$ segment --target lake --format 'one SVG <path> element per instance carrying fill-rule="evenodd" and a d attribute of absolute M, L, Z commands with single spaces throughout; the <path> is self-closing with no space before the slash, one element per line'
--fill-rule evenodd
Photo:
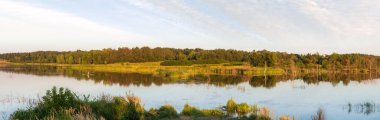
<path fill-rule="evenodd" d="M 256 76 L 236 75 L 200 74 L 192 75 L 183 80 L 171 79 L 165 76 L 151 74 L 80 71 L 73 70 L 67 67 L 41 66 L 0 66 L 0 119 L 6 118 L 14 111 L 18 109 L 27 107 L 29 103 L 44 95 L 46 91 L 54 86 L 68 88 L 81 95 L 90 95 L 94 97 L 103 95 L 120 96 L 131 94 L 141 97 L 143 103 L 145 108 L 156 107 L 166 104 L 172 104 L 179 112 L 186 103 L 202 108 L 213 108 L 225 105 L 228 99 L 232 98 L 238 102 L 245 102 L 268 108 L 272 111 L 273 117 L 284 115 L 294 116 L 296 119 L 307 120 L 320 108 L 325 109 L 327 119 L 332 120 L 376 120 L 380 119 L 380 82 L 379 75 L 367 74 L 338 74 L 320 75 Z"/>

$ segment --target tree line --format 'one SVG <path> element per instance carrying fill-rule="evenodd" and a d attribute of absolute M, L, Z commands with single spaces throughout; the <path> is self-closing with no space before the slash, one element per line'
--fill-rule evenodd
<path fill-rule="evenodd" d="M 144 47 L 138 48 L 140 47 L 130 48 L 124 47 L 122 48 L 112 49 L 108 48 L 108 49 L 84 51 L 80 50 L 59 52 L 55 51 L 42 51 L 22 53 L 10 53 L 0 54 L 0 58 L 11 62 L 24 63 L 48 63 L 71 64 L 107 64 L 125 62 L 147 62 L 170 61 L 199 61 L 210 61 L 243 62 L 249 63 L 253 66 L 258 67 L 275 67 L 290 68 L 294 67 L 301 68 L 311 68 L 320 67 L 328 69 L 346 69 L 355 68 L 376 69 L 380 67 L 380 57 L 378 56 L 362 54 L 338 54 L 334 53 L 329 55 L 322 55 L 317 53 L 313 54 L 295 54 L 283 52 L 273 52 L 265 50 L 255 51 L 250 51 L 252 52 L 229 49 L 221 49 L 207 50 L 196 48 L 198 49 L 187 49 L 165 48 L 158 47 L 154 48 Z"/>

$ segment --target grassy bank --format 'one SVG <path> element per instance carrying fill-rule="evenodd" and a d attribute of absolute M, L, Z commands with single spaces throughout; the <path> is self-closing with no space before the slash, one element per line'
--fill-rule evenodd
<path fill-rule="evenodd" d="M 190 75 L 201 74 L 209 74 L 232 75 L 238 75 L 236 74 L 245 75 L 251 75 L 260 76 L 265 74 L 268 75 L 279 75 L 284 74 L 284 70 L 279 68 L 267 68 L 267 69 L 259 67 L 252 67 L 246 64 L 237 64 L 239 65 L 225 63 L 221 64 L 195 64 L 188 66 L 162 66 L 160 62 L 145 62 L 143 63 L 127 63 L 105 64 L 51 64 L 29 63 L 10 63 L 17 65 L 42 65 L 55 66 L 68 67 L 72 69 L 86 71 L 112 72 L 129 73 L 139 73 L 154 74 L 158 74 L 175 78 L 186 78 Z"/>
<path fill-rule="evenodd" d="M 90 100 L 89 96 L 79 97 L 73 92 L 67 89 L 62 88 L 58 89 L 54 87 L 52 90 L 48 90 L 39 102 L 26 109 L 17 111 L 12 114 L 10 119 L 19 120 L 32 120 L 36 119 L 49 120 L 70 120 L 74 119 L 99 120 L 187 120 L 196 119 L 209 120 L 228 119 L 235 120 L 233 119 L 246 120 L 271 120 L 270 111 L 266 108 L 260 108 L 254 105 L 249 105 L 246 103 L 237 103 L 231 99 L 225 105 L 224 110 L 220 109 L 202 109 L 186 104 L 181 112 L 179 112 L 170 105 L 164 105 L 158 108 L 152 108 L 148 110 L 144 109 L 140 99 L 136 96 L 116 97 L 112 97 L 104 96 L 97 99 Z"/>
<path fill-rule="evenodd" d="M 380 73 L 380 71 L 373 69 L 371 71 L 367 69 L 358 69 L 354 68 L 346 69 L 322 69 L 318 67 L 304 68 L 293 68 L 257 67 L 253 67 L 246 63 L 231 63 L 209 64 L 196 64 L 192 63 L 189 65 L 172 66 L 173 64 L 166 66 L 162 65 L 163 62 L 146 62 L 142 63 L 126 63 L 104 64 L 71 64 L 39 63 L 9 63 L 7 64 L 20 65 L 38 65 L 51 66 L 66 67 L 75 70 L 82 71 L 105 72 L 130 73 L 138 73 L 158 75 L 172 78 L 173 79 L 185 79 L 192 75 L 202 74 L 209 75 L 213 74 L 224 75 L 238 75 L 259 76 L 263 76 L 282 75 L 286 74 L 287 75 L 293 76 L 305 74 L 328 74 L 332 73 L 359 74 L 357 73 L 363 74 L 376 73 Z"/>

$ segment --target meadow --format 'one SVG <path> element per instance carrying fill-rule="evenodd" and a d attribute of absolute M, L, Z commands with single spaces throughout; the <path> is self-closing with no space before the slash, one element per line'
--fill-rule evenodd
<path fill-rule="evenodd" d="M 144 62 L 142 63 L 125 63 L 103 64 L 67 64 L 45 63 L 10 63 L 16 65 L 38 65 L 38 66 L 42 65 L 51 66 L 68 67 L 75 70 L 83 71 L 106 72 L 129 73 L 141 73 L 146 74 L 161 75 L 173 78 L 174 79 L 182 79 L 186 78 L 190 75 L 201 74 L 207 74 L 230 75 L 250 75 L 254 76 L 275 75 L 281 75 L 285 73 L 284 69 L 272 67 L 264 68 L 266 67 L 252 67 L 248 64 L 242 64 L 236 65 L 231 63 L 211 64 L 195 64 L 187 66 L 165 66 L 161 65 L 161 62 Z"/>

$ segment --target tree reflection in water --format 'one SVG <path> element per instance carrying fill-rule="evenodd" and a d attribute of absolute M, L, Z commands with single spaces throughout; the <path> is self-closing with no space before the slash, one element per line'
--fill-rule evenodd
<path fill-rule="evenodd" d="M 363 102 L 365 103 L 354 104 L 354 105 L 350 103 L 347 104 L 347 106 L 344 106 L 343 109 L 347 111 L 349 113 L 355 112 L 356 113 L 360 114 L 369 115 L 376 112 L 380 112 L 379 109 L 380 111 L 380 106 L 379 106 L 374 103 L 368 102 Z"/>

